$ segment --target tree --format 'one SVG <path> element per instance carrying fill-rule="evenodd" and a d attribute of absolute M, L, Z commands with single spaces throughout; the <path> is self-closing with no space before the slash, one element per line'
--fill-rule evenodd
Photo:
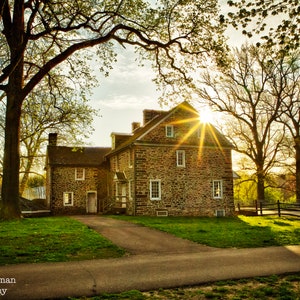
<path fill-rule="evenodd" d="M 290 149 L 291 144 L 288 138 L 287 147 L 294 153 L 296 170 L 295 169 L 296 179 L 296 199 L 299 204 L 300 202 L 300 54 L 299 50 L 288 53 L 284 52 L 280 52 L 279 62 L 277 72 L 270 73 L 274 87 L 275 97 L 280 97 L 282 103 L 279 116 L 277 120 L 285 125 L 292 140 L 294 149 Z"/>
<path fill-rule="evenodd" d="M 276 72 L 277 64 L 273 62 L 271 54 L 257 47 L 245 45 L 239 50 L 235 50 L 227 67 L 222 68 L 215 74 L 209 70 L 203 75 L 203 79 L 198 90 L 199 95 L 209 103 L 213 108 L 230 116 L 227 126 L 228 136 L 232 142 L 236 151 L 245 155 L 251 160 L 255 167 L 257 182 L 257 194 L 258 200 L 263 201 L 265 198 L 265 179 L 270 169 L 276 165 L 279 150 L 282 146 L 282 141 L 284 137 L 284 126 L 274 126 L 275 122 L 279 115 L 282 101 L 281 97 L 275 97 L 274 87 L 270 82 L 272 72 Z M 275 92 L 281 94 L 282 91 Z"/>
<path fill-rule="evenodd" d="M 21 147 L 20 184 L 19 193 L 22 195 L 28 181 L 30 174 L 34 174 L 42 176 L 41 171 L 44 167 L 45 149 L 46 142 L 48 141 L 48 133 L 52 131 L 60 132 L 60 143 L 63 139 L 70 141 L 74 144 L 80 145 L 83 143 L 82 138 L 87 138 L 92 131 L 91 125 L 94 117 L 98 115 L 98 112 L 87 104 L 90 91 L 96 84 L 97 80 L 87 72 L 87 66 L 81 63 L 77 65 L 74 61 L 73 71 L 64 72 L 56 70 L 52 71 L 29 95 L 25 100 L 23 105 L 21 119 L 20 142 Z M 5 112 L 5 104 L 2 100 L 0 104 L 1 119 L 4 120 Z M 1 134 L 2 144 L 4 139 L 4 123 L 3 120 L 0 124 L 2 130 Z M 80 80 L 73 81 L 76 75 Z M 75 67 L 79 65 L 80 69 Z"/>
<path fill-rule="evenodd" d="M 19 193 L 22 195 L 29 177 L 30 173 L 32 173 L 34 168 L 41 169 L 41 165 L 37 165 L 44 163 L 45 153 L 45 144 L 48 139 L 48 133 L 51 131 L 59 132 L 61 137 L 67 140 L 71 140 L 73 145 L 82 143 L 81 137 L 87 137 L 91 131 L 91 125 L 94 117 L 98 112 L 87 104 L 87 100 L 81 97 L 77 99 L 74 94 L 74 90 L 63 89 L 65 98 L 58 97 L 58 93 L 55 93 L 55 99 L 50 98 L 46 89 L 43 84 L 35 92 L 31 93 L 24 102 L 22 111 L 21 120 L 20 142 L 21 144 L 21 163 L 20 170 L 22 174 L 21 179 Z M 55 106 L 52 104 L 55 100 Z"/>
<path fill-rule="evenodd" d="M 1 24 L 0 46 L 2 55 L 0 63 L 2 71 L 0 78 L 0 89 L 5 92 L 6 98 L 5 137 L 2 192 L 0 217 L 6 219 L 20 217 L 19 200 L 19 177 L 20 155 L 19 149 L 20 133 L 20 121 L 23 102 L 39 83 L 44 78 L 55 68 L 59 66 L 72 66 L 71 56 L 80 50 L 97 47 L 97 53 L 101 62 L 100 68 L 110 67 L 115 58 L 113 50 L 114 43 L 118 43 L 124 46 L 129 45 L 135 46 L 144 57 L 154 59 L 156 69 L 160 78 L 170 84 L 190 81 L 187 75 L 188 69 L 197 67 L 196 59 L 208 51 L 212 50 L 221 52 L 221 41 L 218 34 L 222 31 L 216 19 L 216 0 L 206 1 L 159 1 L 154 5 L 147 1 L 137 0 L 102 1 L 80 0 L 68 1 L 36 0 L 0 0 Z"/>
<path fill-rule="evenodd" d="M 260 35 L 264 43 L 267 43 L 268 46 L 279 45 L 286 49 L 297 49 L 300 44 L 300 39 L 299 35 L 300 29 L 300 8 L 298 0 L 267 0 L 263 1 L 259 0 L 246 0 L 242 1 L 230 0 L 226 2 L 232 7 L 237 9 L 228 13 L 229 19 L 226 21 L 237 29 L 242 26 L 242 32 L 249 37 L 256 35 Z M 225 20 L 225 16 L 221 16 L 221 20 Z"/>

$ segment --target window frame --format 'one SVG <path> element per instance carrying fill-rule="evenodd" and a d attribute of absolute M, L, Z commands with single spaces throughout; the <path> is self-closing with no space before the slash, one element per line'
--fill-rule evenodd
<path fill-rule="evenodd" d="M 161 180 L 159 179 L 154 179 L 150 180 L 149 193 L 150 191 L 150 200 L 153 201 L 157 201 L 161 200 Z M 153 196 L 154 192 L 154 189 L 153 184 L 155 183 L 159 184 L 157 185 L 158 189 L 159 190 L 155 191 L 156 193 L 157 191 L 158 195 Z"/>
<path fill-rule="evenodd" d="M 166 137 L 173 138 L 174 136 L 174 126 L 172 125 L 166 125 L 165 128 Z"/>
<path fill-rule="evenodd" d="M 85 168 L 75 168 L 75 180 L 77 181 L 81 181 L 85 180 Z M 81 173 L 77 171 L 79 170 L 82 170 L 82 176 L 78 176 L 78 172 L 79 174 Z"/>
<path fill-rule="evenodd" d="M 74 193 L 72 192 L 63 192 L 63 205 L 66 206 L 73 206 L 74 204 Z M 65 199 L 67 194 L 68 196 L 68 200 L 71 200 L 71 202 L 66 203 Z"/>
<path fill-rule="evenodd" d="M 133 184 L 134 182 L 131 178 L 128 182 L 128 196 L 129 200 L 133 200 L 133 190 L 134 192 Z"/>
<path fill-rule="evenodd" d="M 216 199 L 222 199 L 223 197 L 223 180 L 213 180 L 213 188 L 212 186 L 213 198 Z M 220 190 L 218 193 L 217 189 L 221 189 Z"/>
<path fill-rule="evenodd" d="M 176 150 L 176 166 L 179 167 L 186 167 L 186 161 L 185 150 Z M 182 160 L 182 163 L 180 163 L 180 160 Z"/>

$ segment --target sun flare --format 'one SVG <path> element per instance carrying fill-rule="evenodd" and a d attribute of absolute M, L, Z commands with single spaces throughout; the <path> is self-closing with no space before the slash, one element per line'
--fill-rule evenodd
<path fill-rule="evenodd" d="M 201 110 L 199 114 L 199 119 L 201 123 L 213 123 L 215 121 L 215 117 L 213 113 L 209 107 L 205 107 L 202 109 Z"/>

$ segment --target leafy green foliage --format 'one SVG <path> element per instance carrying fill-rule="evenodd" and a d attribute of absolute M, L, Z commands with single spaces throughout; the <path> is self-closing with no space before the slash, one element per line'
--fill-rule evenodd
<path fill-rule="evenodd" d="M 288 176 L 277 176 L 277 174 L 270 174 L 266 179 L 265 197 L 265 201 L 269 203 L 275 203 L 278 201 L 287 203 L 291 203 L 295 202 L 295 192 L 294 185 L 295 179 Z M 255 206 L 255 202 L 257 198 L 256 187 L 256 183 L 255 176 L 251 176 L 246 173 L 239 172 L 240 178 L 235 180 L 234 181 L 234 199 L 235 203 L 244 206 Z"/>
<path fill-rule="evenodd" d="M 227 1 L 228 5 L 235 9 L 228 14 L 229 18 L 229 23 L 233 25 L 236 28 L 242 27 L 242 32 L 249 37 L 251 37 L 255 34 L 261 35 L 262 39 L 267 43 L 267 47 L 276 44 L 284 45 L 285 49 L 297 49 L 300 44 L 299 32 L 300 28 L 300 10 L 299 1 L 295 0 L 271 0 L 263 1 L 259 0 L 243 1 L 230 0 Z M 274 23 L 274 26 L 267 26 L 271 23 Z"/>
<path fill-rule="evenodd" d="M 28 181 L 28 187 L 33 188 L 43 186 L 45 185 L 45 178 L 44 178 L 41 176 L 31 176 Z"/>
<path fill-rule="evenodd" d="M 26 263 L 67 261 L 102 258 L 119 257 L 125 254 L 123 250 L 117 247 L 94 231 L 83 225 L 78 221 L 65 217 L 50 217 L 46 218 L 41 218 L 23 219 L 19 221 L 12 221 L 0 222 L 0 252 L 1 250 L 0 264 Z"/>
<path fill-rule="evenodd" d="M 60 145 L 72 140 L 72 145 L 81 145 L 84 139 L 88 137 L 92 131 L 92 122 L 94 117 L 98 115 L 98 111 L 91 107 L 86 98 L 86 94 L 92 84 L 86 84 L 84 88 L 81 84 L 73 86 L 69 83 L 71 79 L 52 71 L 51 83 L 43 80 L 38 87 L 28 96 L 23 105 L 21 120 L 21 135 L 20 139 L 21 147 L 21 162 L 20 169 L 21 175 L 20 194 L 22 194 L 27 184 L 30 174 L 35 170 L 42 170 L 44 166 L 47 141 L 49 131 L 55 132 L 59 132 Z M 84 73 L 78 72 L 82 74 L 81 80 L 85 82 L 90 79 L 89 75 L 84 81 Z M 51 92 L 49 96 L 49 88 Z M 79 92 L 78 90 L 85 92 Z"/>

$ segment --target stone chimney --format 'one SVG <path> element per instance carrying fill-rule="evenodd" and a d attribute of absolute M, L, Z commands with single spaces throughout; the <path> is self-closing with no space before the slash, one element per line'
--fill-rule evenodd
<path fill-rule="evenodd" d="M 145 109 L 143 112 L 143 123 L 144 125 L 153 119 L 157 116 L 162 114 L 165 111 L 157 110 L 153 110 Z"/>
<path fill-rule="evenodd" d="M 116 148 L 127 140 L 131 135 L 130 134 L 118 133 L 113 133 L 115 132 L 111 133 L 112 143 L 112 150 L 116 149 Z"/>
<path fill-rule="evenodd" d="M 48 145 L 51 146 L 57 146 L 57 133 L 49 133 L 48 138 Z"/>
<path fill-rule="evenodd" d="M 140 122 L 132 122 L 132 133 L 133 133 L 138 129 L 142 126 L 141 125 Z"/>

